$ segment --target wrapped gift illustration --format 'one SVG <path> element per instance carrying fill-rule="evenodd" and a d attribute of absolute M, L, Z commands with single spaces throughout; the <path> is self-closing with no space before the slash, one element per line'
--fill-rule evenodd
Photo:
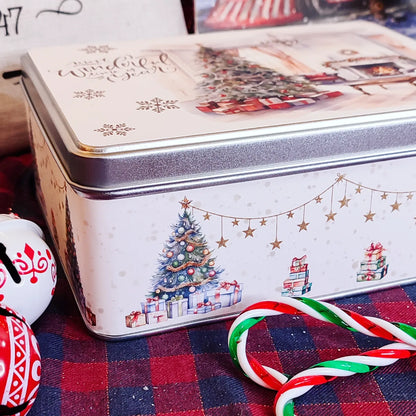
<path fill-rule="evenodd" d="M 306 255 L 300 258 L 294 257 L 292 261 L 290 268 L 289 278 L 283 281 L 282 296 L 299 296 L 303 295 L 311 290 L 312 285 L 309 281 L 309 272 L 308 265 L 306 262 Z"/>
<path fill-rule="evenodd" d="M 207 292 L 206 291 L 198 290 L 194 292 L 189 294 L 189 296 L 188 300 L 189 304 L 188 305 L 190 309 L 194 308 L 199 304 L 204 303 L 206 300 L 206 296 Z"/>
<path fill-rule="evenodd" d="M 386 263 L 386 256 L 382 255 L 385 250 L 381 243 L 371 243 L 369 247 L 365 251 L 364 256 L 364 260 L 360 262 L 360 269 L 357 275 L 357 281 L 361 282 L 379 280 L 383 279 L 386 274 L 388 270 L 388 266 Z"/>
<path fill-rule="evenodd" d="M 292 259 L 292 263 L 290 267 L 290 273 L 292 273 L 305 272 L 308 268 L 308 264 L 306 264 L 306 255 L 302 256 L 304 257 L 299 258 L 295 257 Z"/>
<path fill-rule="evenodd" d="M 151 312 L 162 311 L 166 309 L 166 302 L 164 299 L 160 299 L 157 297 L 153 298 L 147 298 L 146 301 L 141 303 L 142 308 L 142 312 L 147 313 Z"/>
<path fill-rule="evenodd" d="M 188 314 L 204 314 L 221 308 L 221 304 L 219 303 L 213 303 L 209 301 L 206 302 L 197 304 L 196 307 L 188 309 Z"/>
<path fill-rule="evenodd" d="M 168 318 L 174 318 L 185 315 L 187 314 L 188 306 L 188 298 L 179 297 L 177 298 L 173 298 L 170 300 L 166 302 L 166 306 Z"/>
<path fill-rule="evenodd" d="M 167 316 L 167 311 L 165 310 L 162 310 L 158 311 L 150 312 L 146 313 L 146 322 L 149 324 L 157 324 L 162 322 L 167 321 L 168 317 Z"/>
<path fill-rule="evenodd" d="M 312 283 L 310 282 L 307 284 L 302 286 L 294 287 L 287 289 L 283 289 L 282 292 L 282 296 L 301 296 L 310 291 L 311 289 Z"/>
<path fill-rule="evenodd" d="M 369 247 L 367 248 L 365 252 L 365 256 L 366 260 L 371 261 L 377 260 L 381 258 L 383 254 L 384 249 L 382 245 L 379 243 L 373 244 L 375 243 L 371 243 Z"/>
<path fill-rule="evenodd" d="M 215 303 L 220 303 L 222 308 L 231 306 L 241 301 L 242 297 L 242 292 L 243 286 L 235 280 L 231 282 L 225 282 L 227 281 L 220 282 L 219 286 L 216 288 L 207 292 L 207 301 Z"/>
<path fill-rule="evenodd" d="M 145 314 L 139 311 L 132 311 L 130 314 L 125 317 L 126 321 L 126 326 L 130 328 L 135 328 L 146 324 L 146 318 Z"/>

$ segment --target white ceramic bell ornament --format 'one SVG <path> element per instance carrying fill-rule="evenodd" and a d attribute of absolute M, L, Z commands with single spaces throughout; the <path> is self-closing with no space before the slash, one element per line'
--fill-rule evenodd
<path fill-rule="evenodd" d="M 55 290 L 56 280 L 56 263 L 52 253 L 45 241 L 43 232 L 35 223 L 20 218 L 13 214 L 0 214 L 0 302 L 17 311 L 23 316 L 30 325 L 44 312 L 50 302 Z"/>

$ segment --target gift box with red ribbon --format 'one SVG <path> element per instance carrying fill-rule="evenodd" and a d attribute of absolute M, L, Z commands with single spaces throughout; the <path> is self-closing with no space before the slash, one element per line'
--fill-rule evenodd
<path fill-rule="evenodd" d="M 162 311 L 166 309 L 166 302 L 164 299 L 160 299 L 157 297 L 153 298 L 147 298 L 146 301 L 141 303 L 142 308 L 142 312 L 147 313 L 151 312 Z"/>
<path fill-rule="evenodd" d="M 218 303 L 215 303 L 208 301 L 206 302 L 202 302 L 197 304 L 196 307 L 188 309 L 188 314 L 204 314 L 221 308 L 221 304 L 217 302 Z"/>
<path fill-rule="evenodd" d="M 126 326 L 130 328 L 135 328 L 146 324 L 146 315 L 139 311 L 132 311 L 130 314 L 125 317 Z"/>
<path fill-rule="evenodd" d="M 167 316 L 167 311 L 165 310 L 161 310 L 157 311 L 151 312 L 146 313 L 146 320 L 147 324 L 157 324 L 162 322 L 167 321 L 168 317 Z"/>
<path fill-rule="evenodd" d="M 241 301 L 242 297 L 242 291 L 243 287 L 235 279 L 231 282 L 224 281 L 220 283 L 218 287 L 207 292 L 207 300 L 215 303 L 219 302 L 221 305 L 221 307 L 228 307 L 233 305 Z"/>

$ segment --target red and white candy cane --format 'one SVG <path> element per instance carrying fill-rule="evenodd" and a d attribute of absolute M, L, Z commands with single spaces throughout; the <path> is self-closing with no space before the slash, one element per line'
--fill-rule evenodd
<path fill-rule="evenodd" d="M 403 323 L 391 323 L 379 318 L 364 316 L 354 312 L 339 308 L 329 303 L 301 297 L 295 298 L 280 298 L 276 301 L 266 301 L 257 303 L 247 308 L 236 318 L 229 331 L 228 342 L 230 353 L 234 362 L 251 380 L 264 387 L 278 391 L 274 405 L 276 416 L 294 416 L 294 410 L 293 399 L 304 394 L 314 386 L 326 383 L 336 378 L 374 371 L 377 367 L 390 365 L 402 358 L 408 358 L 416 354 L 416 328 Z M 277 370 L 261 364 L 245 350 L 249 329 L 267 316 L 281 315 L 279 314 L 308 315 L 322 321 L 332 323 L 354 332 L 359 332 L 369 336 L 383 338 L 394 342 L 377 349 L 368 351 L 358 355 L 344 357 L 314 365 L 292 377 L 288 377 Z"/>

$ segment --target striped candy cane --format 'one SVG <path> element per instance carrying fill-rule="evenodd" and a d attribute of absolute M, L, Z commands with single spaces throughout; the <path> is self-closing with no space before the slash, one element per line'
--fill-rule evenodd
<path fill-rule="evenodd" d="M 365 316 L 340 308 L 328 303 L 307 298 L 297 298 L 282 298 L 278 301 L 266 301 L 257 303 L 244 310 L 234 322 L 229 331 L 228 342 L 229 348 L 233 362 L 253 381 L 264 387 L 278 391 L 274 405 L 276 416 L 294 416 L 294 410 L 293 399 L 304 394 L 314 386 L 326 383 L 337 377 L 343 377 L 372 371 L 381 366 L 391 365 L 399 359 L 408 358 L 416 354 L 416 328 L 403 323 L 391 323 L 378 318 Z M 344 357 L 320 363 L 309 368 L 290 378 L 276 370 L 261 364 L 245 350 L 249 329 L 266 317 L 281 314 L 308 315 L 322 321 L 332 323 L 354 332 L 359 332 L 369 336 L 383 338 L 394 342 L 378 349 L 368 351 L 358 355 Z"/>

